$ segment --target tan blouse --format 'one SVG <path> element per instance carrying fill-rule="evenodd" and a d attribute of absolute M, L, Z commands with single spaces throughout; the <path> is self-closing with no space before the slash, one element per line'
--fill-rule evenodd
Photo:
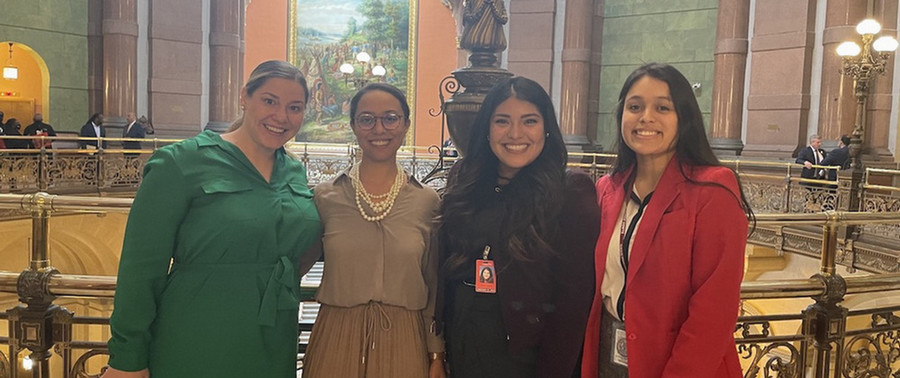
<path fill-rule="evenodd" d="M 391 211 L 385 219 L 375 222 L 363 220 L 355 201 L 355 192 L 346 171 L 330 182 L 319 184 L 314 189 L 314 199 L 323 224 L 324 234 L 322 239 L 325 258 L 324 274 L 316 296 L 318 301 L 332 306 L 351 307 L 374 301 L 415 310 L 422 310 L 426 327 L 432 323 L 436 298 L 438 265 L 435 218 L 439 210 L 439 197 L 433 189 L 420 183 L 412 176 L 401 190 Z M 442 339 L 426 329 L 428 352 L 439 352 L 444 350 Z"/>

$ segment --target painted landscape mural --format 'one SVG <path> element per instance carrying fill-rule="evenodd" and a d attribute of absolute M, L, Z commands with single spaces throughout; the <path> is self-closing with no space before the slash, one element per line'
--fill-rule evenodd
<path fill-rule="evenodd" d="M 412 90 L 408 86 L 410 16 L 410 0 L 296 0 L 296 31 L 292 37 L 296 39 L 296 58 L 294 62 L 306 75 L 310 89 L 310 96 L 304 125 L 297 137 L 298 141 L 312 142 L 345 143 L 355 141 L 349 123 L 350 99 L 358 88 L 368 82 L 381 81 L 395 86 L 408 93 Z"/>

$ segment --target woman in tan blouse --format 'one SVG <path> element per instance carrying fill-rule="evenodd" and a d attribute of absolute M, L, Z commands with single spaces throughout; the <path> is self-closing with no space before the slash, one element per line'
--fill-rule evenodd
<path fill-rule="evenodd" d="M 351 100 L 351 125 L 362 153 L 361 161 L 329 182 L 315 186 L 315 201 L 324 226 L 323 247 L 325 258 L 324 276 L 316 298 L 322 305 L 312 333 L 305 360 L 304 377 L 371 377 L 400 378 L 443 377 L 443 340 L 432 331 L 437 275 L 436 246 L 433 241 L 433 222 L 439 206 L 439 198 L 433 189 L 418 182 L 397 163 L 396 155 L 409 127 L 409 107 L 403 93 L 393 86 L 378 83 L 365 86 Z"/>

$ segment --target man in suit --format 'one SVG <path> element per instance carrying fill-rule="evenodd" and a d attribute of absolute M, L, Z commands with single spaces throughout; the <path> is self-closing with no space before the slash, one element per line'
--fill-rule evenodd
<path fill-rule="evenodd" d="M 33 123 L 26 127 L 22 135 L 31 136 L 57 136 L 52 126 L 43 122 L 42 113 L 35 113 L 33 117 Z M 32 142 L 32 148 L 51 148 L 51 140 L 47 139 L 35 138 Z"/>
<path fill-rule="evenodd" d="M 94 113 L 87 122 L 82 127 L 78 136 L 85 138 L 106 138 L 106 131 L 103 125 L 103 113 Z M 98 149 L 98 141 L 96 140 L 91 141 L 85 140 L 78 141 L 81 149 Z M 102 148 L 107 148 L 107 143 L 104 139 L 102 143 Z"/>
<path fill-rule="evenodd" d="M 799 151 L 796 161 L 797 164 L 803 164 L 804 166 L 801 172 L 801 177 L 809 179 L 821 179 L 825 177 L 820 175 L 817 169 L 812 168 L 813 165 L 820 165 L 826 154 L 824 150 L 821 149 L 821 136 L 814 134 L 809 137 L 809 145 Z"/>
<path fill-rule="evenodd" d="M 827 166 L 840 166 L 840 170 L 844 170 L 849 168 L 850 161 L 849 152 L 850 137 L 846 135 L 842 135 L 839 139 L 838 147 L 827 154 L 827 156 L 821 161 L 820 165 Z M 837 169 L 829 169 L 827 172 L 827 179 L 831 181 L 837 181 Z"/>
<path fill-rule="evenodd" d="M 137 122 L 136 114 L 133 111 L 126 114 L 127 124 L 123 130 L 122 138 L 143 139 L 146 133 L 143 125 Z M 123 141 L 123 149 L 141 149 L 142 147 L 141 142 L 137 141 Z"/>

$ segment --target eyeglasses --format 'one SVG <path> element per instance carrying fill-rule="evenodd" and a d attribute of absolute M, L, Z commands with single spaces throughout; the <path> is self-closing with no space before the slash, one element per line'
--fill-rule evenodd
<path fill-rule="evenodd" d="M 402 116 L 392 113 L 390 113 L 383 116 L 375 116 L 371 114 L 363 114 L 356 117 L 356 126 L 365 130 L 373 129 L 380 118 L 382 125 L 385 129 L 392 130 L 397 128 L 401 124 Z"/>

